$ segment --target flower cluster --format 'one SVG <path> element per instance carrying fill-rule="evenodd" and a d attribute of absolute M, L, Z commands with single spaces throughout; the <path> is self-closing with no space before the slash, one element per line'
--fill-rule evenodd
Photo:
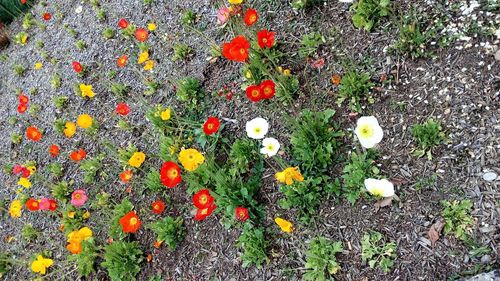
<path fill-rule="evenodd" d="M 197 209 L 194 219 L 198 221 L 201 221 L 212 214 L 212 213 L 217 207 L 214 203 L 214 199 L 215 198 L 210 195 L 210 191 L 207 189 L 203 189 L 198 191 L 198 192 L 194 194 L 192 200 L 194 205 Z"/>

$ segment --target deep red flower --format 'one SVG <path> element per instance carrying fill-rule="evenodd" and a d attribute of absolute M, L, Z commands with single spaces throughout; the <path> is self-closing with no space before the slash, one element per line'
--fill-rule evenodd
<path fill-rule="evenodd" d="M 143 42 L 147 40 L 149 35 L 148 31 L 146 29 L 142 28 L 137 28 L 135 32 L 135 36 L 138 41 Z"/>
<path fill-rule="evenodd" d="M 49 21 L 51 18 L 52 17 L 50 13 L 45 13 L 43 14 L 43 18 L 45 21 Z"/>
<path fill-rule="evenodd" d="M 235 215 L 236 219 L 242 222 L 246 221 L 249 217 L 248 208 L 242 207 L 236 207 L 235 210 Z"/>
<path fill-rule="evenodd" d="M 275 91 L 276 84 L 271 80 L 266 80 L 262 82 L 261 83 L 259 86 L 261 90 L 263 96 L 262 98 L 264 99 L 268 99 L 272 98 L 275 94 L 276 90 Z"/>
<path fill-rule="evenodd" d="M 118 103 L 116 107 L 116 113 L 120 115 L 125 116 L 129 114 L 130 112 L 130 107 L 125 103 Z"/>
<path fill-rule="evenodd" d="M 25 112 L 26 112 L 26 111 L 28 108 L 27 104 L 19 104 L 17 108 L 18 113 L 22 113 L 21 114 Z"/>
<path fill-rule="evenodd" d="M 260 86 L 253 85 L 246 87 L 246 94 L 247 98 L 253 102 L 257 102 L 261 100 L 263 97 L 262 90 Z"/>
<path fill-rule="evenodd" d="M 81 73 L 83 70 L 83 66 L 78 62 L 77 61 L 73 61 L 72 64 L 72 66 L 75 72 L 77 73 Z"/>
<path fill-rule="evenodd" d="M 265 29 L 260 31 L 257 34 L 258 44 L 262 49 L 268 47 L 266 48 L 271 48 L 274 44 L 275 32 L 271 32 Z"/>
<path fill-rule="evenodd" d="M 244 62 L 248 58 L 248 54 L 250 46 L 250 45 L 246 38 L 245 37 L 240 35 L 240 36 L 235 37 L 231 42 L 223 44 L 222 53 L 223 56 L 228 59 L 233 61 Z"/>
<path fill-rule="evenodd" d="M 25 167 L 23 165 L 21 168 L 21 176 L 25 178 L 26 178 L 30 177 L 31 173 L 31 171 Z"/>
<path fill-rule="evenodd" d="M 117 60 L 117 65 L 122 68 L 126 66 L 128 58 L 128 56 L 127 55 L 124 55 L 120 56 Z"/>
<path fill-rule="evenodd" d="M 194 217 L 195 220 L 200 221 L 204 220 L 207 217 L 213 213 L 213 211 L 218 207 L 214 204 L 213 204 L 208 207 L 203 209 L 198 209 L 197 212 Z"/>
<path fill-rule="evenodd" d="M 135 211 L 130 211 L 122 217 L 119 221 L 122 227 L 123 232 L 128 233 L 134 233 L 139 229 L 142 224 L 141 220 L 140 220 Z"/>
<path fill-rule="evenodd" d="M 258 15 L 256 10 L 252 9 L 247 9 L 247 10 L 244 16 L 244 21 L 247 26 L 250 26 L 254 24 L 258 19 Z"/>
<path fill-rule="evenodd" d="M 57 209 L 58 205 L 57 206 L 57 201 L 53 199 L 49 199 L 49 210 L 51 211 L 55 211 Z"/>
<path fill-rule="evenodd" d="M 25 204 L 26 208 L 31 211 L 38 211 L 39 209 L 39 202 L 36 200 L 32 198 L 31 198 L 27 200 Z"/>
<path fill-rule="evenodd" d="M 152 212 L 156 214 L 161 214 L 165 209 L 165 203 L 163 201 L 159 200 L 158 200 L 152 203 Z"/>
<path fill-rule="evenodd" d="M 24 105 L 28 104 L 29 100 L 28 96 L 24 95 L 25 94 L 20 94 L 18 97 L 19 104 L 23 104 Z"/>
<path fill-rule="evenodd" d="M 129 24 L 127 20 L 123 18 L 121 18 L 118 22 L 118 26 L 123 29 L 127 28 Z"/>
<path fill-rule="evenodd" d="M 180 168 L 177 164 L 171 161 L 167 161 L 169 162 L 164 162 L 161 168 L 160 173 L 160 179 L 163 185 L 167 187 L 172 188 L 174 187 L 182 181 L 181 173 Z"/>
<path fill-rule="evenodd" d="M 20 0 L 21 4 L 24 4 L 22 5 L 26 4 L 26 1 L 28 0 Z"/>
<path fill-rule="evenodd" d="M 194 206 L 198 208 L 199 209 L 204 209 L 210 207 L 213 203 L 215 198 L 210 195 L 210 191 L 207 189 L 201 189 L 196 193 L 194 194 L 192 199 Z"/>
<path fill-rule="evenodd" d="M 220 122 L 218 118 L 216 117 L 209 117 L 204 124 L 203 129 L 203 130 L 206 135 L 211 135 L 215 133 L 219 130 L 220 126 Z"/>
<path fill-rule="evenodd" d="M 53 144 L 49 147 L 49 152 L 51 156 L 55 157 L 59 155 L 60 149 L 57 145 Z"/>
<path fill-rule="evenodd" d="M 31 126 L 26 129 L 26 137 L 31 140 L 36 142 L 40 140 L 42 136 L 42 134 L 36 127 L 32 126 Z"/>
<path fill-rule="evenodd" d="M 86 157 L 86 153 L 84 149 L 79 149 L 79 150 L 71 152 L 70 157 L 73 161 L 78 162 L 82 160 Z"/>

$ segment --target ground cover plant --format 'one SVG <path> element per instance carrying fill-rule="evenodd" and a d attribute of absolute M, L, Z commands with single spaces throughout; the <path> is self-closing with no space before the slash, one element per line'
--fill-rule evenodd
<path fill-rule="evenodd" d="M 311 0 L 273 1 L 239 0 L 198 1 L 156 0 L 132 1 L 121 0 L 41 1 L 8 0 L 22 7 L 20 16 L 6 27 L 12 44 L 0 51 L 0 183 L 0 279 L 10 280 L 454 280 L 498 268 L 498 121 L 499 26 L 498 5 L 492 1 L 423 1 L 373 0 L 333 1 Z"/>

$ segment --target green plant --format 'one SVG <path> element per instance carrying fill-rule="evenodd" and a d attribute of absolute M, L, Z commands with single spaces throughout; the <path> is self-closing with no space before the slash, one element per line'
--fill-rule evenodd
<path fill-rule="evenodd" d="M 63 174 L 63 167 L 61 163 L 56 162 L 52 162 L 47 165 L 47 169 L 54 178 L 60 178 Z"/>
<path fill-rule="evenodd" d="M 11 254 L 4 252 L 0 252 L 0 278 L 6 273 L 9 271 L 13 264 Z"/>
<path fill-rule="evenodd" d="M 144 92 L 144 95 L 152 95 L 156 93 L 158 89 L 160 89 L 162 85 L 154 80 L 150 78 L 148 78 L 143 81 L 143 82 L 147 88 Z"/>
<path fill-rule="evenodd" d="M 143 258 L 142 257 L 143 253 L 137 242 L 129 242 L 115 241 L 105 247 L 104 260 L 105 260 L 101 265 L 108 270 L 108 274 L 112 281 L 132 281 L 137 279 L 135 277 L 140 270 L 140 264 Z"/>
<path fill-rule="evenodd" d="M 96 15 L 99 21 L 103 21 L 105 20 L 107 16 L 105 10 L 101 8 L 100 8 L 96 11 Z M 114 31 L 113 33 L 113 38 L 114 36 Z"/>
<path fill-rule="evenodd" d="M 144 179 L 144 186 L 151 192 L 159 192 L 163 190 L 164 190 L 165 186 L 161 183 L 160 178 L 160 174 L 158 170 L 158 169 L 151 168 L 149 172 L 146 175 Z"/>
<path fill-rule="evenodd" d="M 97 258 L 99 256 L 98 249 L 95 244 L 94 240 L 92 237 L 89 239 L 81 242 L 82 250 L 79 254 L 68 255 L 68 260 L 69 260 L 75 263 L 78 270 L 79 275 L 87 277 L 94 271 L 94 265 Z"/>
<path fill-rule="evenodd" d="M 52 189 L 51 193 L 54 198 L 61 202 L 66 203 L 70 195 L 69 185 L 67 182 L 63 181 L 60 182 L 52 185 L 51 188 Z"/>
<path fill-rule="evenodd" d="M 149 225 L 149 227 L 157 236 L 156 240 L 159 242 L 164 242 L 168 246 L 170 250 L 175 250 L 177 246 L 184 238 L 186 231 L 182 217 L 178 217 L 175 219 L 171 217 L 167 216 L 162 219 L 155 222 Z"/>
<path fill-rule="evenodd" d="M 28 33 L 24 32 L 19 32 L 19 33 L 15 35 L 14 40 L 17 44 L 24 45 L 27 43 L 29 37 Z"/>
<path fill-rule="evenodd" d="M 52 78 L 51 83 L 52 88 L 55 89 L 59 89 L 61 86 L 61 80 L 60 76 L 56 73 L 55 73 Z"/>
<path fill-rule="evenodd" d="M 432 149 L 444 142 L 446 140 L 446 136 L 442 129 L 440 123 L 435 121 L 432 119 L 428 119 L 427 121 L 421 124 L 416 124 L 412 126 L 411 131 L 412 135 L 414 139 L 418 144 L 419 148 L 413 151 L 412 155 L 419 157 L 421 157 L 427 154 L 427 157 L 430 161 L 432 158 Z"/>
<path fill-rule="evenodd" d="M 423 20 L 417 15 L 414 10 L 407 15 L 403 17 L 402 21 L 399 26 L 399 31 L 398 40 L 392 48 L 398 52 L 404 54 L 413 58 L 426 57 L 430 55 L 430 53 L 426 51 L 427 44 L 435 37 L 435 32 L 433 29 L 423 30 L 422 24 Z"/>
<path fill-rule="evenodd" d="M 123 239 L 126 235 L 127 234 L 123 233 L 122 228 L 119 222 L 119 221 L 122 217 L 133 209 L 133 206 L 131 202 L 126 198 L 120 202 L 120 203 L 115 206 L 112 212 L 112 214 L 110 222 L 109 236 L 115 239 Z"/>
<path fill-rule="evenodd" d="M 373 99 L 370 94 L 370 90 L 374 85 L 371 81 L 370 75 L 366 73 L 360 74 L 354 71 L 350 71 L 342 77 L 339 87 L 339 97 L 337 100 L 337 104 L 340 106 L 343 102 L 347 100 L 349 109 L 357 112 L 361 112 L 361 106 L 360 102 L 365 99 L 367 99 L 369 103 L 373 103 Z"/>
<path fill-rule="evenodd" d="M 323 237 L 317 237 L 311 241 L 309 248 L 306 254 L 305 272 L 301 279 L 305 280 L 322 281 L 331 280 L 331 277 L 338 272 L 341 268 L 336 259 L 336 254 L 341 253 L 343 249 L 341 242 L 332 242 Z"/>
<path fill-rule="evenodd" d="M 308 57 L 317 52 L 317 50 L 322 44 L 326 43 L 326 41 L 325 37 L 320 34 L 316 32 L 312 32 L 312 33 L 307 34 L 302 37 L 301 42 L 299 49 L 299 56 L 304 58 Z"/>
<path fill-rule="evenodd" d="M 25 224 L 22 229 L 21 232 L 21 236 L 25 241 L 29 242 L 34 241 L 40 236 L 40 232 L 36 229 L 30 224 Z"/>
<path fill-rule="evenodd" d="M 66 96 L 54 96 L 53 95 L 52 100 L 56 108 L 61 109 L 65 108 L 67 105 L 68 97 Z"/>
<path fill-rule="evenodd" d="M 321 3 L 321 0 L 293 0 L 291 3 L 292 8 L 295 9 L 304 9 L 312 7 L 317 4 Z"/>
<path fill-rule="evenodd" d="M 420 192 L 423 188 L 429 189 L 433 186 L 435 186 L 437 179 L 437 175 L 435 174 L 432 175 L 427 177 L 423 177 L 419 179 L 415 182 L 414 187 L 417 192 Z"/>
<path fill-rule="evenodd" d="M 255 142 L 249 139 L 237 139 L 232 145 L 229 154 L 228 160 L 230 164 L 229 173 L 231 176 L 235 177 L 249 171 L 251 165 L 261 158 L 261 157 L 258 151 L 258 148 Z"/>
<path fill-rule="evenodd" d="M 445 234 L 453 233 L 455 237 L 461 240 L 468 240 L 471 232 L 471 227 L 474 223 L 474 220 L 470 213 L 473 203 L 469 200 L 465 200 L 449 202 L 449 201 L 444 200 L 440 202 L 444 207 L 444 208 L 441 214 L 445 221 L 445 224 L 443 230 Z"/>
<path fill-rule="evenodd" d="M 195 22 L 197 17 L 196 13 L 189 9 L 185 11 L 184 11 L 181 17 L 181 20 L 182 24 L 187 25 L 193 25 Z"/>
<path fill-rule="evenodd" d="M 393 242 L 385 243 L 382 234 L 378 232 L 374 231 L 369 232 L 364 234 L 361 242 L 362 250 L 362 262 L 368 262 L 369 267 L 373 269 L 376 265 L 385 272 L 389 272 L 393 266 L 396 256 L 396 251 L 397 245 Z"/>
<path fill-rule="evenodd" d="M 116 97 L 121 98 L 125 97 L 128 92 L 130 91 L 130 87 L 126 85 L 119 83 L 113 82 L 112 84 L 111 82 L 110 90 Z"/>
<path fill-rule="evenodd" d="M 351 6 L 351 9 L 354 13 L 352 17 L 353 24 L 357 28 L 363 28 L 367 31 L 370 32 L 373 27 L 380 21 L 380 18 L 388 16 L 391 14 L 391 5 L 390 0 L 359 0 Z"/>
<path fill-rule="evenodd" d="M 174 50 L 174 54 L 172 57 L 172 61 L 183 60 L 189 57 L 193 52 L 193 50 L 189 45 L 181 43 L 177 43 L 179 44 L 174 45 L 173 50 Z"/>
<path fill-rule="evenodd" d="M 105 156 L 104 154 L 100 154 L 94 158 L 89 158 L 82 160 L 79 168 L 84 172 L 84 175 L 83 182 L 87 184 L 94 182 L 96 176 L 98 171 L 102 168 L 102 160 L 103 160 Z"/>
<path fill-rule="evenodd" d="M 83 50 L 87 48 L 87 46 L 86 42 L 82 40 L 77 40 L 79 41 L 76 41 L 75 45 L 79 50 Z"/>
<path fill-rule="evenodd" d="M 352 153 L 349 162 L 345 166 L 342 173 L 343 184 L 342 187 L 342 194 L 350 203 L 354 204 L 366 190 L 364 184 L 364 180 L 368 178 L 372 178 L 379 174 L 379 169 L 374 165 L 375 161 L 376 153 L 374 150 L 369 150 L 359 155 L 354 152 Z"/>
<path fill-rule="evenodd" d="M 240 257 L 243 263 L 242 266 L 245 267 L 255 264 L 259 268 L 264 264 L 268 262 L 269 260 L 266 253 L 269 243 L 265 238 L 263 228 L 259 228 L 255 227 L 250 224 L 245 224 L 244 228 L 242 233 L 238 239 L 236 245 L 244 251 Z"/>
<path fill-rule="evenodd" d="M 11 142 L 14 144 L 20 144 L 22 140 L 22 136 L 20 134 L 16 133 L 12 133 L 11 136 Z"/>
<path fill-rule="evenodd" d="M 31 13 L 25 13 L 22 21 L 22 25 L 23 29 L 27 30 L 31 28 L 34 25 L 32 24 L 36 24 L 36 21 Z"/>
<path fill-rule="evenodd" d="M 27 69 L 26 67 L 20 64 L 14 64 L 13 67 L 14 73 L 19 76 L 23 76 Z"/>
<path fill-rule="evenodd" d="M 110 39 L 114 38 L 115 34 L 115 31 L 114 30 L 110 28 L 106 28 L 103 32 L 103 36 L 104 38 L 109 40 Z"/>
<path fill-rule="evenodd" d="M 308 176 L 321 175 L 329 169 L 338 159 L 338 150 L 340 146 L 339 138 L 343 136 L 342 132 L 338 130 L 338 126 L 330 121 L 336 112 L 331 109 L 318 112 L 313 112 L 309 110 L 304 110 L 298 119 L 291 122 L 293 132 L 290 141 L 292 145 L 292 152 L 294 161 L 299 164 L 301 172 Z"/>
<path fill-rule="evenodd" d="M 187 107 L 191 109 L 195 109 L 200 103 L 201 98 L 204 94 L 200 81 L 196 78 L 191 77 L 187 77 L 178 82 L 176 94 L 178 98 L 181 102 L 187 103 Z"/>

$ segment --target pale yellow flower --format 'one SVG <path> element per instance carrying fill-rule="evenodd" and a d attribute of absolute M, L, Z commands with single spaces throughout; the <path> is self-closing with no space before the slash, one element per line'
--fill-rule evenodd
<path fill-rule="evenodd" d="M 147 27 L 149 31 L 155 31 L 157 27 L 155 23 L 151 22 L 149 23 L 148 23 Z"/>

